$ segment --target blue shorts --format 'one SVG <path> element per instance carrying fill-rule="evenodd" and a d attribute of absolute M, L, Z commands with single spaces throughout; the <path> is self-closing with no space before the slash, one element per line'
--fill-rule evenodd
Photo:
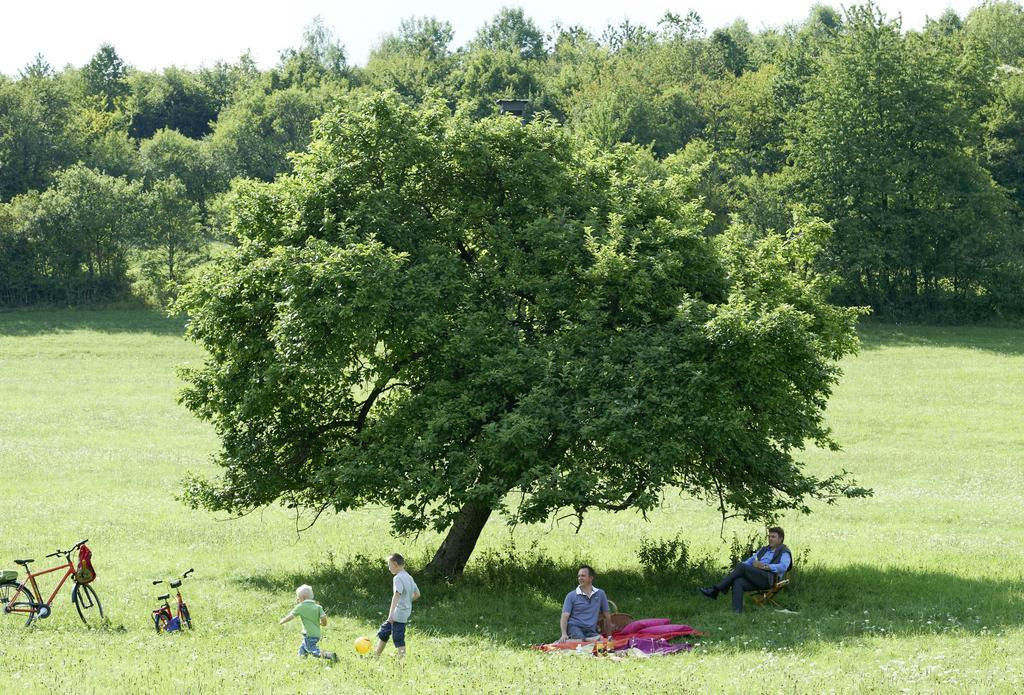
<path fill-rule="evenodd" d="M 377 636 L 381 641 L 386 642 L 393 637 L 394 647 L 405 647 L 406 643 L 405 641 L 406 623 L 398 622 L 390 623 L 385 621 L 381 626 Z"/>

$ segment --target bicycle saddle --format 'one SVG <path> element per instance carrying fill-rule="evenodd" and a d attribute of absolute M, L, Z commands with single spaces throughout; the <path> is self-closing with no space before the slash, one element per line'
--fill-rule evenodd
<path fill-rule="evenodd" d="M 15 560 L 13 561 L 17 564 L 24 565 L 27 567 L 28 564 L 34 562 L 34 560 L 30 559 L 26 559 L 28 560 Z"/>
<path fill-rule="evenodd" d="M 165 595 L 158 596 L 157 599 L 160 600 L 165 600 L 169 599 L 170 595 L 168 594 L 163 594 Z"/>

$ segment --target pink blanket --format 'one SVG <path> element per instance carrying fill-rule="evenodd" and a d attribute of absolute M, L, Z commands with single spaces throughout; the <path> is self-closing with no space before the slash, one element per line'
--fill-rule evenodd
<path fill-rule="evenodd" d="M 681 636 L 704 637 L 704 633 L 690 626 L 684 624 L 661 624 L 663 621 L 667 623 L 667 619 L 653 619 L 642 621 L 635 621 L 632 625 L 639 623 L 647 623 L 636 632 L 628 633 L 621 631 L 611 636 L 608 646 L 614 649 L 621 649 L 629 646 L 630 639 L 651 639 L 661 641 L 667 641 Z M 537 645 L 533 648 L 545 651 L 566 650 L 564 649 L 574 650 L 581 645 L 593 646 L 596 644 L 605 645 L 606 640 L 602 639 L 599 643 L 574 640 Z"/>

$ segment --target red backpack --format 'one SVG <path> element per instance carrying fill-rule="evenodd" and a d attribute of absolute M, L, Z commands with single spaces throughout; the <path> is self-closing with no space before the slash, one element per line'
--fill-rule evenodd
<path fill-rule="evenodd" d="M 77 569 L 74 578 L 78 584 L 87 584 L 95 579 L 96 574 L 91 562 L 92 551 L 84 544 L 79 549 Z"/>

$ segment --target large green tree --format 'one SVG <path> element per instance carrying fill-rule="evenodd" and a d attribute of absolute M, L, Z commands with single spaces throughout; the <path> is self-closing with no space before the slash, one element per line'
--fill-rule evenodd
<path fill-rule="evenodd" d="M 480 28 L 473 43 L 478 48 L 499 53 L 508 52 L 516 53 L 525 60 L 536 60 L 545 57 L 544 35 L 532 19 L 526 16 L 521 8 L 506 8 L 500 10 L 496 16 Z"/>
<path fill-rule="evenodd" d="M 272 86 L 276 89 L 298 86 L 308 89 L 331 83 L 341 83 L 345 81 L 348 71 L 344 48 L 322 17 L 317 15 L 303 31 L 303 43 L 298 49 L 290 48 L 281 52 L 279 65 L 271 71 Z"/>
<path fill-rule="evenodd" d="M 1024 210 L 1024 73 L 999 71 L 995 97 L 985 108 L 986 122 L 985 149 L 988 169 L 999 183 L 1013 192 L 1019 210 Z"/>
<path fill-rule="evenodd" d="M 207 143 L 190 138 L 174 130 L 163 129 L 156 132 L 153 137 L 140 143 L 140 158 L 143 172 L 150 182 L 173 177 L 184 185 L 188 198 L 201 207 L 206 199 L 222 187 L 218 179 L 213 160 Z"/>
<path fill-rule="evenodd" d="M 700 133 L 706 119 L 698 104 L 698 94 L 707 87 L 706 82 L 710 77 L 724 75 L 727 71 L 720 51 L 701 37 L 703 30 L 700 17 L 692 12 L 683 18 L 668 12 L 660 22 L 661 32 L 655 33 L 627 22 L 608 29 L 605 34 L 608 54 L 600 70 L 581 83 L 567 101 L 568 125 L 603 146 L 626 142 L 652 146 L 656 153 L 663 156 L 675 152 Z"/>
<path fill-rule="evenodd" d="M 126 78 L 131 90 L 128 107 L 131 117 L 131 135 L 139 140 L 151 137 L 161 129 L 175 130 L 190 138 L 201 138 L 210 132 L 211 124 L 224 104 L 222 95 L 215 94 L 204 80 L 202 73 L 195 73 L 171 66 L 160 73 L 136 72 Z"/>
<path fill-rule="evenodd" d="M 856 310 L 834 308 L 823 299 L 827 283 L 810 265 L 824 225 L 805 221 L 788 237 L 754 238 L 739 229 L 715 243 L 700 233 L 706 218 L 685 177 L 663 176 L 648 150 L 626 146 L 602 155 L 544 118 L 524 126 L 508 116 L 475 121 L 436 102 L 413 107 L 392 93 L 341 106 L 321 119 L 308 152 L 297 159 L 295 174 L 237 189 L 232 218 L 241 244 L 197 277 L 178 305 L 190 315 L 188 335 L 208 350 L 206 366 L 186 371 L 185 405 L 214 424 L 222 443 L 220 480 L 193 479 L 185 496 L 195 504 L 239 513 L 281 500 L 297 508 L 345 510 L 373 502 L 389 506 L 398 533 L 430 528 L 449 531 L 428 569 L 448 576 L 462 571 L 487 520 L 497 510 L 511 521 L 537 522 L 565 510 L 581 519 L 588 510 L 653 509 L 667 485 L 720 505 L 723 512 L 764 520 L 786 509 L 807 510 L 808 499 L 864 494 L 841 474 L 823 479 L 807 474 L 793 455 L 809 441 L 835 447 L 822 415 L 839 372 L 835 362 L 856 347 Z"/>
<path fill-rule="evenodd" d="M 130 116 L 119 110 L 107 111 L 102 97 L 92 96 L 78 100 L 64 126 L 64 145 L 70 147 L 80 163 L 109 175 L 131 177 L 137 176 L 140 172 L 137 143 L 127 134 Z"/>
<path fill-rule="evenodd" d="M 144 225 L 143 249 L 138 256 L 138 279 L 135 289 L 160 305 L 165 306 L 176 296 L 179 284 L 190 270 L 200 261 L 205 240 L 202 235 L 199 206 L 190 200 L 186 186 L 174 176 L 152 182 L 147 196 L 148 212 Z"/>
<path fill-rule="evenodd" d="M 989 48 L 997 62 L 1019 67 L 1024 57 L 1024 10 L 1019 3 L 1005 0 L 986 0 L 968 14 L 964 26 L 965 32 Z"/>
<path fill-rule="evenodd" d="M 113 110 L 118 100 L 126 96 L 129 92 L 129 88 L 126 78 L 128 74 L 128 68 L 111 44 L 103 43 L 87 64 L 82 68 L 82 75 L 88 94 L 103 97 L 107 110 Z"/>
<path fill-rule="evenodd" d="M 271 181 L 278 173 L 290 170 L 291 166 L 287 156 L 289 152 L 300 151 L 307 146 L 312 130 L 312 121 L 323 113 L 333 93 L 327 88 L 303 89 L 298 87 L 269 91 L 256 84 L 240 96 L 228 107 L 221 112 L 209 140 L 209 150 L 215 164 L 226 181 L 237 176 Z"/>
<path fill-rule="evenodd" d="M 11 226 L 18 240 L 17 251 L 32 260 L 31 284 L 47 301 L 76 302 L 108 300 L 125 296 L 129 290 L 127 272 L 129 252 L 143 244 L 145 223 L 150 206 L 140 182 L 130 182 L 123 178 L 112 177 L 78 164 L 56 173 L 53 186 L 42 193 L 31 192 L 15 198 L 10 204 Z"/>
<path fill-rule="evenodd" d="M 429 92 L 446 90 L 449 75 L 454 65 L 454 57 L 449 49 L 455 35 L 451 24 L 432 18 L 409 18 L 402 21 L 396 34 L 386 35 L 370 54 L 363 76 L 367 83 L 375 89 L 392 89 L 406 97 L 421 101 Z"/>
<path fill-rule="evenodd" d="M 977 113 L 988 97 L 993 65 L 976 44 L 960 45 L 939 36 L 903 35 L 898 22 L 886 19 L 874 5 L 850 7 L 836 42 L 821 55 L 821 69 L 810 79 L 790 135 L 798 189 L 796 196 L 835 225 L 831 263 L 844 274 L 841 299 L 885 311 L 931 314 L 947 303 L 986 306 L 999 286 L 1005 285 L 1005 262 L 1017 262 L 1020 247 L 1007 223 L 1009 200 L 981 164 L 983 130 Z"/>
<path fill-rule="evenodd" d="M 41 190 L 49 185 L 56 170 L 73 162 L 75 145 L 64 133 L 71 109 L 71 100 L 63 83 L 49 75 L 29 75 L 15 82 L 0 79 L 0 200 L 8 200 L 13 196 L 31 189 Z"/>

